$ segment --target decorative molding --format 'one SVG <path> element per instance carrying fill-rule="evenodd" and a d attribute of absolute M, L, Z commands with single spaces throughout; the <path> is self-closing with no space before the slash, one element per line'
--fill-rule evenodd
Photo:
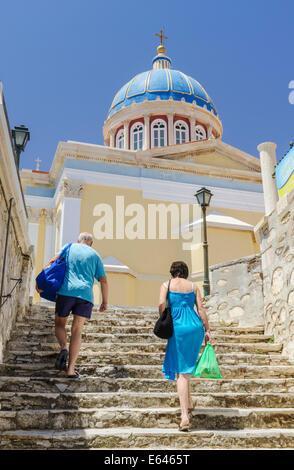
<path fill-rule="evenodd" d="M 210 139 L 184 144 L 150 149 L 136 152 L 131 150 L 127 150 L 71 141 L 59 143 L 57 149 L 50 171 L 49 180 L 52 185 L 56 184 L 60 178 L 60 174 L 67 158 L 89 161 L 101 162 L 109 164 L 116 164 L 120 165 L 150 167 L 160 169 L 168 164 L 171 170 L 183 173 L 211 175 L 222 178 L 226 178 L 226 173 L 228 178 L 246 181 L 252 181 L 261 184 L 261 180 L 260 163 L 258 159 L 242 151 L 222 142 L 218 139 Z M 183 157 L 192 152 L 196 155 L 200 152 L 213 152 L 218 151 L 226 157 L 236 162 L 245 162 L 246 170 L 229 169 L 187 162 L 183 162 Z"/>
<path fill-rule="evenodd" d="M 143 198 L 159 200 L 174 201 L 181 203 L 195 203 L 194 195 L 197 184 L 184 183 L 143 177 L 110 174 L 85 170 L 70 169 L 65 168 L 62 175 L 73 180 L 76 178 L 80 180 L 83 176 L 83 183 L 121 188 L 125 188 L 141 190 Z M 206 186 L 211 190 L 214 195 L 212 199 L 212 206 L 261 212 L 264 212 L 264 204 L 263 193 L 219 187 L 210 185 Z"/>
<path fill-rule="evenodd" d="M 146 112 L 154 115 L 165 114 L 170 112 L 182 115 L 188 118 L 192 117 L 206 124 L 210 123 L 217 132 L 217 134 L 221 136 L 223 131 L 221 121 L 218 116 L 204 108 L 195 104 L 182 101 L 170 100 L 164 100 L 160 99 L 158 100 L 137 103 L 133 103 L 131 106 L 123 107 L 106 120 L 103 130 L 104 137 L 106 140 L 111 128 L 116 128 L 127 119 L 132 120 L 144 116 Z"/>
<path fill-rule="evenodd" d="M 81 199 L 84 186 L 84 184 L 82 181 L 78 181 L 66 179 L 63 179 L 62 184 L 61 191 L 64 197 L 75 198 Z"/>
<path fill-rule="evenodd" d="M 35 223 L 39 224 L 41 216 L 45 214 L 45 221 L 46 225 L 51 225 L 55 223 L 54 217 L 54 213 L 53 209 L 49 209 L 47 208 L 45 209 L 41 207 L 37 207 L 27 206 L 28 218 L 29 223 Z"/>

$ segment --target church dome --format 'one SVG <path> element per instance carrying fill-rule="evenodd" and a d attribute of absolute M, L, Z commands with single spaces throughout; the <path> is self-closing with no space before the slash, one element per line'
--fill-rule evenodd
<path fill-rule="evenodd" d="M 182 72 L 171 68 L 171 59 L 167 56 L 165 47 L 162 43 L 163 36 L 160 32 L 161 43 L 157 49 L 157 54 L 152 60 L 153 69 L 138 74 L 129 81 L 116 93 L 108 113 L 103 129 L 104 141 L 105 145 L 126 150 L 146 150 L 158 147 L 163 147 L 190 142 L 220 138 L 222 134 L 222 125 L 215 107 L 208 94 L 198 81 Z"/>
<path fill-rule="evenodd" d="M 212 112 L 217 116 L 217 111 L 205 89 L 193 78 L 177 70 L 166 68 L 154 68 L 151 70 L 140 73 L 133 78 L 120 89 L 116 94 L 111 105 L 108 115 L 109 118 L 116 112 L 123 108 L 131 105 L 134 101 L 138 103 L 146 101 L 153 101 L 157 99 L 164 100 L 186 101 L 188 103 L 193 103 Z M 165 60 L 168 65 L 171 60 L 162 54 L 160 60 Z M 153 67 L 155 62 L 156 57 L 153 62 Z"/>

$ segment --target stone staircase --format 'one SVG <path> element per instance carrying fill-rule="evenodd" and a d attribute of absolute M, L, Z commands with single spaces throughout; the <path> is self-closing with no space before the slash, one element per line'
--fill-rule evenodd
<path fill-rule="evenodd" d="M 28 315 L 16 325 L 13 336 L 8 344 L 4 363 L 0 365 L 0 449 L 199 449 L 294 448 L 294 366 L 281 356 L 281 345 L 272 342 L 272 338 L 264 335 L 263 328 L 252 328 L 244 329 L 211 324 L 214 348 L 223 374 L 223 380 L 192 379 L 192 393 L 195 410 L 191 412 L 191 433 L 179 433 L 180 410 L 175 382 L 167 381 L 161 371 L 166 343 L 153 335 L 153 327 L 158 314 L 156 309 L 111 307 L 104 315 L 94 310 L 91 320 L 85 325 L 81 352 L 78 361 L 79 379 L 68 379 L 65 374 L 54 369 L 55 358 L 59 349 L 54 334 L 54 307 L 47 305 L 33 305 Z"/>

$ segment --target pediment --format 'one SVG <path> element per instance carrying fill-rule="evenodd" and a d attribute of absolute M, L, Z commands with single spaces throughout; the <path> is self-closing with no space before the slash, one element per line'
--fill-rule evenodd
<path fill-rule="evenodd" d="M 162 158 L 177 161 L 183 161 L 200 165 L 210 166 L 214 168 L 221 168 L 234 170 L 249 171 L 260 173 L 260 162 L 258 158 L 244 152 L 221 141 L 207 141 L 190 143 L 184 144 L 181 146 L 170 148 L 170 154 L 166 153 L 159 156 Z"/>

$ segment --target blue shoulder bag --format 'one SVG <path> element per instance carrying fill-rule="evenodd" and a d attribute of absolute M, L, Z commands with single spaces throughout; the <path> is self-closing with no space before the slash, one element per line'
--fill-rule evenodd
<path fill-rule="evenodd" d="M 43 270 L 41 272 L 36 278 L 36 282 L 39 289 L 44 290 L 40 294 L 41 297 L 52 302 L 56 302 L 56 293 L 60 288 L 63 282 L 66 270 L 67 261 L 67 257 L 71 244 L 70 242 L 65 248 L 58 259 L 53 262 L 50 266 Z"/>

